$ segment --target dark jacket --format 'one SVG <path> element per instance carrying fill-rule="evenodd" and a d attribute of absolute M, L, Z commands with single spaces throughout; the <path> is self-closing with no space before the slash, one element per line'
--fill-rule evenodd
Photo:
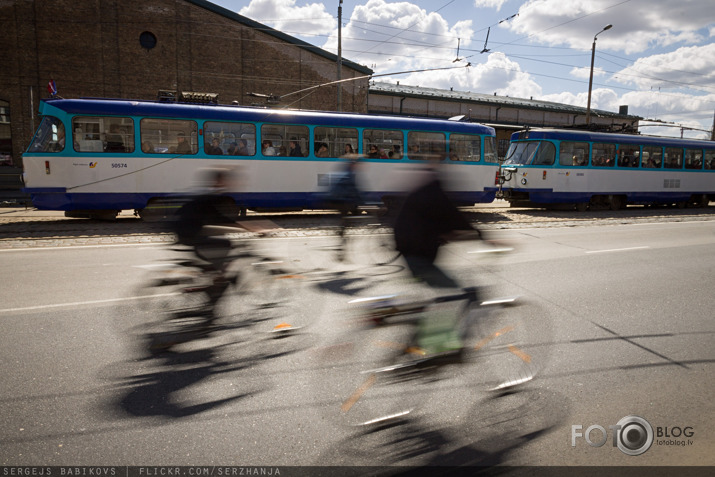
<path fill-rule="evenodd" d="M 235 218 L 227 216 L 226 199 L 218 195 L 211 195 L 210 194 L 197 196 L 185 204 L 179 210 L 174 225 L 175 230 L 179 243 L 190 245 L 200 242 L 203 238 L 201 234 L 203 226 L 227 224 L 235 222 Z"/>
<path fill-rule="evenodd" d="M 434 261 L 439 247 L 442 243 L 442 236 L 456 230 L 474 230 L 464 216 L 452 203 L 443 190 L 437 178 L 414 190 L 406 196 L 394 224 L 394 233 L 396 249 L 406 256 L 412 256 L 419 257 Z"/>

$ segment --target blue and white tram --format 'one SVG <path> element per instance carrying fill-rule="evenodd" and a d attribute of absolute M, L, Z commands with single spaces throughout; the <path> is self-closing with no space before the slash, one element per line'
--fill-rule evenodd
<path fill-rule="evenodd" d="M 422 168 L 426 158 L 441 156 L 447 187 L 460 205 L 493 201 L 496 192 L 485 188 L 494 185 L 498 167 L 493 128 L 473 123 L 444 120 L 293 110 L 275 110 L 214 104 L 96 99 L 49 99 L 41 102 L 40 112 L 42 119 L 32 142 L 23 156 L 25 188 L 37 209 L 65 210 L 67 215 L 114 217 L 119 210 L 133 209 L 147 219 L 166 198 L 190 192 L 195 185 L 196 173 L 207 168 L 239 166 L 241 188 L 226 195 L 241 209 L 317 209 L 322 194 L 336 175 L 341 159 L 352 152 L 364 162 L 360 173 L 367 200 L 376 203 L 406 189 L 414 176 L 409 172 Z"/>
<path fill-rule="evenodd" d="M 568 204 L 582 210 L 607 207 L 616 210 L 631 204 L 658 205 L 688 205 L 707 206 L 710 201 L 715 200 L 715 142 L 710 141 L 566 130 L 530 129 L 513 134 L 507 156 L 501 167 L 500 184 L 497 195 L 516 205 L 541 207 Z"/>

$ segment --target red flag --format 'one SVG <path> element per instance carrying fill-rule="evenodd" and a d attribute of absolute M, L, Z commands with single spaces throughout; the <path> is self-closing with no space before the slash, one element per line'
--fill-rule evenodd
<path fill-rule="evenodd" d="M 55 96 L 57 93 L 57 89 L 55 81 L 52 79 L 51 79 L 48 84 L 47 89 L 51 96 Z"/>

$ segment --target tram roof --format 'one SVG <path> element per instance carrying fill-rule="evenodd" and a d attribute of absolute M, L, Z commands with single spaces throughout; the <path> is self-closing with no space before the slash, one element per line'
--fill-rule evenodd
<path fill-rule="evenodd" d="M 690 146 L 695 147 L 715 147 L 715 142 L 711 141 L 705 140 L 643 135 L 585 131 L 581 130 L 570 130 L 539 128 L 535 128 L 513 133 L 511 138 L 512 140 L 523 139 L 545 139 L 598 142 L 649 145 L 667 145 L 671 144 L 680 147 L 686 147 Z"/>
<path fill-rule="evenodd" d="M 46 99 L 41 101 L 40 114 L 52 114 L 47 107 L 56 108 L 68 114 L 105 116 L 110 115 L 203 120 L 262 122 L 285 124 L 301 124 L 340 127 L 360 127 L 385 129 L 440 130 L 447 129 L 452 132 L 494 135 L 494 128 L 477 123 L 401 116 L 373 115 L 353 113 L 299 110 L 268 109 L 242 106 L 134 100 L 122 100 L 90 98 L 78 99 Z"/>

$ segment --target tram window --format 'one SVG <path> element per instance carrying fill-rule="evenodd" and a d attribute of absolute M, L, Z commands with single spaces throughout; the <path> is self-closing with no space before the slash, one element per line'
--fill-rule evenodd
<path fill-rule="evenodd" d="M 261 125 L 261 150 L 263 155 L 270 156 L 304 157 L 308 155 L 310 149 L 309 130 L 308 126 L 294 125 L 268 124 Z"/>
<path fill-rule="evenodd" d="M 481 158 L 481 137 L 477 135 L 451 134 L 449 140 L 449 158 L 454 161 L 467 161 L 478 162 Z"/>
<path fill-rule="evenodd" d="M 704 168 L 708 170 L 715 170 L 715 150 L 706 150 L 704 156 Z"/>
<path fill-rule="evenodd" d="M 492 136 L 485 136 L 484 145 L 484 158 L 485 162 L 492 163 L 496 163 L 499 161 L 497 151 L 496 138 Z"/>
<path fill-rule="evenodd" d="M 640 146 L 632 145 L 619 145 L 617 157 L 618 157 L 618 167 L 638 167 L 640 158 Z"/>
<path fill-rule="evenodd" d="M 560 165 L 565 166 L 587 166 L 588 162 L 589 144 L 584 142 L 561 142 L 560 146 L 559 161 Z"/>
<path fill-rule="evenodd" d="M 341 157 L 352 152 L 354 153 L 358 144 L 358 129 L 348 128 L 320 127 L 314 127 L 314 152 L 317 157 L 331 157 L 329 158 Z"/>
<path fill-rule="evenodd" d="M 665 148 L 665 168 L 674 169 L 682 169 L 683 163 L 683 149 L 679 148 Z"/>
<path fill-rule="evenodd" d="M 63 124 L 58 118 L 51 116 L 44 116 L 38 128 L 32 143 L 27 150 L 30 152 L 60 152 L 64 149 L 65 143 L 65 128 Z"/>
<path fill-rule="evenodd" d="M 197 140 L 197 122 L 189 120 L 179 120 L 157 119 L 146 118 L 141 120 L 140 127 L 142 151 L 146 153 L 169 154 L 176 154 L 181 155 L 196 154 L 198 149 Z"/>
<path fill-rule="evenodd" d="M 693 170 L 702 169 L 703 165 L 703 151 L 700 149 L 685 149 L 685 168 Z"/>
<path fill-rule="evenodd" d="M 218 145 L 221 149 L 222 153 L 228 155 L 254 156 L 256 150 L 255 125 L 251 123 L 223 122 L 204 122 L 204 142 L 206 147 L 212 143 L 214 139 L 218 139 Z"/>
<path fill-rule="evenodd" d="M 408 159 L 413 160 L 444 160 L 446 156 L 446 139 L 444 133 L 432 132 L 408 132 Z"/>
<path fill-rule="evenodd" d="M 75 117 L 72 122 L 73 144 L 76 152 L 99 152 L 130 153 L 134 151 L 134 121 L 128 117 Z"/>
<path fill-rule="evenodd" d="M 641 165 L 642 168 L 660 168 L 662 160 L 662 148 L 655 146 L 644 146 L 643 149 L 643 155 Z"/>
<path fill-rule="evenodd" d="M 518 142 L 512 143 L 508 151 L 506 160 L 504 164 L 507 165 L 525 165 L 531 162 L 538 148 L 539 142 L 535 141 L 529 141 L 525 142 Z"/>
<path fill-rule="evenodd" d="M 533 165 L 553 165 L 555 161 L 555 147 L 553 143 L 545 141 L 541 142 L 537 153 L 532 162 Z"/>
<path fill-rule="evenodd" d="M 615 144 L 592 143 L 592 165 L 602 167 L 612 167 L 615 165 L 616 149 Z"/>
<path fill-rule="evenodd" d="M 365 129 L 363 132 L 363 154 L 369 158 L 377 158 L 400 159 L 403 157 L 404 145 L 404 135 L 402 131 L 392 130 L 375 130 Z"/>

